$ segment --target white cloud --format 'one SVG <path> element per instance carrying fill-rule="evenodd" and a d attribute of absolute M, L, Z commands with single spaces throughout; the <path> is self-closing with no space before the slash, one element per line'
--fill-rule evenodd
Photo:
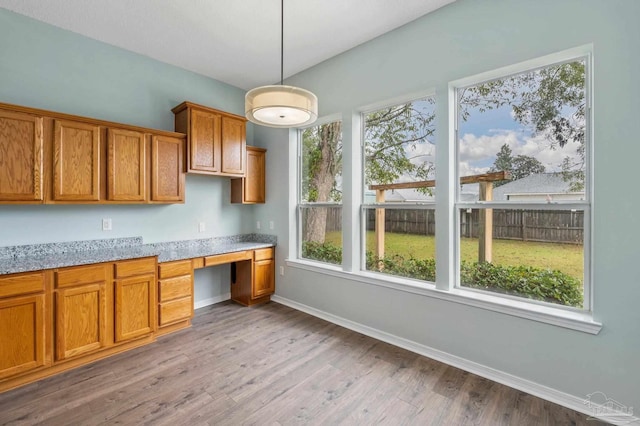
<path fill-rule="evenodd" d="M 406 157 L 412 160 L 410 160 L 413 164 L 434 163 L 435 161 L 435 156 L 436 148 L 434 144 L 428 143 L 420 143 L 413 146 L 409 146 L 405 148 Z"/>
<path fill-rule="evenodd" d="M 578 142 L 569 143 L 562 148 L 558 147 L 552 147 L 552 142 L 543 135 L 537 135 L 533 137 L 525 136 L 515 131 L 509 130 L 495 130 L 495 134 L 477 136 L 473 134 L 464 134 L 460 140 L 459 148 L 461 176 L 467 175 L 461 171 L 463 167 L 469 170 L 489 169 L 483 165 L 493 163 L 502 145 L 506 144 L 511 148 L 513 156 L 522 155 L 534 157 L 544 165 L 548 172 L 559 171 L 563 159 L 567 156 L 578 159 L 577 149 L 581 146 Z"/>

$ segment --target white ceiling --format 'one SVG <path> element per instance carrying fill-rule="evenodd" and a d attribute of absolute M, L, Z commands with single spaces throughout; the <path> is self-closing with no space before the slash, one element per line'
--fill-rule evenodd
<path fill-rule="evenodd" d="M 1 7 L 104 42 L 213 78 L 244 89 L 280 81 L 280 0 L 0 0 Z M 285 78 L 416 19 L 455 0 L 287 0 L 284 4 L 284 70 Z"/>

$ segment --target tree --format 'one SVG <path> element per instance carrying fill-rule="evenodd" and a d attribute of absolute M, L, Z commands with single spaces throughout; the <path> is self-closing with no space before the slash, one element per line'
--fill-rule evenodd
<path fill-rule="evenodd" d="M 492 172 L 501 171 L 507 171 L 511 172 L 513 168 L 513 162 L 512 151 L 510 147 L 506 143 L 501 146 L 500 150 L 497 154 L 493 165 L 491 169 Z"/>
<path fill-rule="evenodd" d="M 578 142 L 577 157 L 565 156 L 561 167 L 564 179 L 569 182 L 572 190 L 584 189 L 586 109 L 585 79 L 585 60 L 577 60 L 571 62 L 560 64 L 466 88 L 459 93 L 459 101 L 462 108 L 461 115 L 466 121 L 472 108 L 477 109 L 481 112 L 507 105 L 511 106 L 515 119 L 532 130 L 533 134 L 545 136 L 550 142 L 550 149 L 564 148 L 569 142 Z"/>
<path fill-rule="evenodd" d="M 545 169 L 544 165 L 539 161 L 536 158 L 524 155 L 517 155 L 513 160 L 513 166 L 511 172 L 512 180 L 516 180 L 521 179 L 527 176 L 534 174 L 544 173 Z"/>
<path fill-rule="evenodd" d="M 468 119 L 471 108 L 481 112 L 509 105 L 512 109 L 514 118 L 522 124 L 530 128 L 533 134 L 546 136 L 550 143 L 549 149 L 564 148 L 570 141 L 579 143 L 577 160 L 569 156 L 565 157 L 562 167 L 563 175 L 575 191 L 584 186 L 586 106 L 585 83 L 585 61 L 578 60 L 465 88 L 458 93 L 462 120 Z M 424 105 L 433 104 L 434 99 L 428 99 L 390 107 L 367 114 L 365 118 L 365 184 L 394 182 L 401 178 L 408 180 L 421 180 L 433 178 L 434 170 L 433 162 L 418 161 L 423 154 L 419 148 L 433 136 L 435 113 Z M 303 196 L 306 201 L 321 202 L 339 201 L 341 195 L 339 185 L 342 161 L 341 146 L 341 123 L 331 123 L 307 129 L 303 133 Z M 311 208 L 308 213 L 305 235 L 305 241 L 323 242 L 326 224 L 326 210 L 322 208 Z M 513 157 L 508 146 L 501 152 L 504 159 L 511 158 L 511 169 L 513 177 L 542 172 L 545 168 L 535 158 L 524 156 Z M 506 167 L 500 163 L 494 167 Z"/>
<path fill-rule="evenodd" d="M 432 163 L 419 160 L 426 155 L 419 150 L 420 144 L 428 143 L 428 138 L 433 136 L 435 115 L 432 111 L 433 99 L 426 99 L 390 107 L 367 114 L 365 118 L 365 181 L 367 185 L 373 183 L 391 183 L 402 177 L 407 179 L 422 180 L 432 177 L 434 168 Z M 342 160 L 342 148 L 341 122 L 334 122 L 306 129 L 302 133 L 303 155 L 303 199 L 310 202 L 325 202 L 340 201 L 341 191 L 338 185 L 340 179 Z M 321 207 L 307 208 L 304 232 L 304 241 L 323 243 L 325 236 L 327 208 Z"/>
<path fill-rule="evenodd" d="M 545 166 L 539 161 L 536 158 L 524 155 L 519 155 L 513 158 L 511 149 L 507 144 L 503 144 L 490 170 L 493 171 L 508 171 L 511 175 L 511 180 L 516 180 L 521 179 L 532 174 L 545 173 Z M 494 183 L 495 188 L 509 182 L 505 180 L 506 181 L 499 181 Z"/>
<path fill-rule="evenodd" d="M 304 161 L 303 168 L 306 172 L 303 176 L 303 198 L 310 202 L 323 202 L 338 201 L 341 195 L 337 187 L 337 178 L 341 175 L 342 157 L 342 135 L 341 122 L 339 121 L 309 128 L 304 130 L 302 134 L 303 156 Z M 305 241 L 310 241 L 324 243 L 327 212 L 326 208 L 319 207 L 308 209 L 305 232 Z"/>
<path fill-rule="evenodd" d="M 433 137 L 435 130 L 434 124 L 435 116 L 432 107 L 435 101 L 431 98 L 395 106 L 372 112 L 365 116 L 365 184 L 384 184 L 396 182 L 402 177 L 408 180 L 424 180 L 433 177 L 434 167 L 432 162 L 418 160 L 426 154 L 420 152 L 419 147 Z"/>

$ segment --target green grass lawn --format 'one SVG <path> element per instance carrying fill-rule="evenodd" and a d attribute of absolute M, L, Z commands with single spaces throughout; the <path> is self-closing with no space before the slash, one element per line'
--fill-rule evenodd
<path fill-rule="evenodd" d="M 559 270 L 582 281 L 583 277 L 583 249 L 582 245 L 535 242 L 530 242 L 511 240 L 493 240 L 493 264 L 517 266 L 522 265 L 545 269 Z M 386 233 L 385 250 L 386 257 L 397 254 L 407 258 L 412 257 L 420 259 L 434 258 L 435 254 L 435 238 L 431 236 L 425 236 L 406 234 Z M 462 259 L 470 262 L 477 261 L 478 251 L 478 240 L 463 238 L 461 244 L 460 251 Z M 338 246 L 342 245 L 340 232 L 332 232 L 327 234 L 326 241 Z M 375 235 L 373 231 L 367 231 L 367 250 L 374 251 L 375 247 Z"/>

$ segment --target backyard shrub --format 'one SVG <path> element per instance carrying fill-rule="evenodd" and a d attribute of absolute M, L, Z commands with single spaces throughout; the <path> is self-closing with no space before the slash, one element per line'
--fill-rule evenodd
<path fill-rule="evenodd" d="M 551 270 L 525 266 L 511 266 L 488 263 L 469 262 L 461 261 L 460 276 L 463 286 L 493 291 L 543 301 L 575 307 L 582 307 L 582 285 L 579 280 L 558 270 Z M 405 258 L 399 255 L 395 255 L 378 260 L 371 251 L 367 251 L 366 256 L 367 270 L 375 270 L 381 266 L 384 273 L 428 281 L 435 281 L 435 259 L 427 259 Z M 339 265 L 342 261 L 342 249 L 329 243 L 304 242 L 302 250 L 304 258 L 312 259 Z"/>
<path fill-rule="evenodd" d="M 304 258 L 311 259 L 334 264 L 342 264 L 342 249 L 329 243 L 322 243 L 307 241 L 303 243 L 302 250 L 302 257 Z"/>
<path fill-rule="evenodd" d="M 464 286 L 490 290 L 548 302 L 577 307 L 582 307 L 582 285 L 579 280 L 560 271 L 523 266 L 511 266 L 497 265 L 490 263 L 472 263 L 463 261 L 461 265 L 461 281 Z"/>

